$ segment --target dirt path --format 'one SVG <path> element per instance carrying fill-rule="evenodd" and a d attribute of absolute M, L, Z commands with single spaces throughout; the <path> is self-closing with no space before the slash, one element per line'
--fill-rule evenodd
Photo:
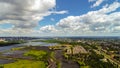
<path fill-rule="evenodd" d="M 53 59 L 48 59 L 49 66 L 46 68 L 57 68 L 56 64 L 57 63 L 51 60 Z"/>
<path fill-rule="evenodd" d="M 79 64 L 73 61 L 67 60 L 63 57 L 62 50 L 55 50 L 55 58 L 59 61 L 61 62 L 61 67 L 64 68 L 79 68 Z"/>

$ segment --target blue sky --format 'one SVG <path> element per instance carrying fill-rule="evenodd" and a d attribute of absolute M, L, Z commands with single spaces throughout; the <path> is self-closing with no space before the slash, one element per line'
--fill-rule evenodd
<path fill-rule="evenodd" d="M 119 20 L 120 14 L 120 1 L 118 0 L 68 0 L 32 0 L 34 1 L 26 0 L 15 0 L 11 1 L 5 0 L 0 0 L 0 10 L 3 10 L 1 11 L 0 12 L 0 27 L 1 33 L 0 31 L 0 36 L 119 36 L 120 32 L 120 18 Z"/>

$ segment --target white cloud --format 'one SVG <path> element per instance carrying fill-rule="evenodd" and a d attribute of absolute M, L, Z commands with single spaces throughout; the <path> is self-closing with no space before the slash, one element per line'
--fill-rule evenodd
<path fill-rule="evenodd" d="M 115 12 L 119 7 L 120 9 L 120 4 L 119 2 L 115 2 L 110 5 L 106 6 L 101 9 L 95 11 L 91 11 L 86 14 L 85 14 L 78 16 L 69 16 L 60 20 L 55 26 L 51 25 L 53 26 L 48 25 L 50 26 L 44 26 L 39 30 L 43 32 L 45 31 L 45 33 L 48 33 L 52 31 L 53 33 L 56 32 L 57 29 L 57 34 L 64 35 L 79 35 L 77 36 L 82 35 L 101 35 L 108 34 L 114 32 L 119 33 L 120 27 L 119 28 L 120 24 L 120 12 Z"/>
<path fill-rule="evenodd" d="M 65 14 L 69 12 L 65 10 L 61 11 L 53 11 L 50 13 L 57 14 Z"/>
<path fill-rule="evenodd" d="M 32 36 L 34 34 L 38 34 L 38 32 L 34 30 L 30 29 L 22 29 L 18 28 L 14 29 L 11 28 L 7 29 L 0 29 L 0 36 Z"/>
<path fill-rule="evenodd" d="M 113 32 L 120 32 L 120 26 L 117 26 L 113 28 Z"/>
<path fill-rule="evenodd" d="M 34 28 L 36 25 L 37 27 L 38 21 L 42 20 L 45 16 L 47 16 L 51 14 L 51 11 L 48 11 L 53 8 L 54 8 L 56 4 L 56 0 L 0 0 L 0 11 L 1 9 L 0 14 L 0 18 L 1 22 L 0 23 L 8 23 L 8 22 L 14 25 L 16 29 L 17 28 L 22 28 L 22 29 L 26 28 L 24 29 L 29 28 Z"/>
<path fill-rule="evenodd" d="M 44 19 L 45 16 L 48 16 L 52 14 L 64 14 L 69 12 L 65 10 L 61 11 L 59 11 L 51 10 L 55 8 L 56 4 L 56 0 L 0 0 L 0 24 L 4 24 L 8 23 L 12 25 L 13 25 L 13 27 L 9 29 L 0 29 L 1 31 L 0 33 L 1 35 L 6 34 L 11 34 L 15 35 L 22 34 L 20 35 L 30 34 L 32 35 L 32 33 L 39 32 L 37 33 L 41 32 L 33 29 L 39 25 L 39 20 L 40 22 L 43 18 Z M 58 31 L 53 27 L 55 26 L 53 26 L 49 25 L 51 26 L 46 26 L 44 29 L 44 27 L 39 30 L 45 31 L 46 29 L 48 33 L 48 31 L 49 31 L 53 32 L 51 31 Z M 53 18 L 52 20 L 54 20 Z"/>
<path fill-rule="evenodd" d="M 94 8 L 92 7 L 96 7 L 103 3 L 104 0 L 87 0 L 90 2 L 96 2 L 90 7 Z"/>
<path fill-rule="evenodd" d="M 48 33 L 55 32 L 58 30 L 56 29 L 55 29 L 54 25 L 48 25 L 43 27 L 42 28 L 41 26 L 40 31 Z"/>
<path fill-rule="evenodd" d="M 119 7 L 120 9 L 120 3 L 118 2 L 114 2 L 114 3 L 106 7 L 103 7 L 102 9 L 95 11 L 91 11 L 86 14 L 85 14 L 78 16 L 69 16 L 66 18 L 62 19 L 57 23 L 57 27 L 60 27 L 62 31 L 63 29 L 66 33 L 67 30 L 69 34 L 70 32 L 78 34 L 84 33 L 82 34 L 87 33 L 97 33 L 101 32 L 105 33 L 109 33 L 115 30 L 117 30 L 120 28 L 116 27 L 116 26 L 120 25 L 120 18 L 119 20 L 120 16 L 120 12 L 112 12 L 118 9 Z M 115 27 L 117 28 L 114 28 Z"/>

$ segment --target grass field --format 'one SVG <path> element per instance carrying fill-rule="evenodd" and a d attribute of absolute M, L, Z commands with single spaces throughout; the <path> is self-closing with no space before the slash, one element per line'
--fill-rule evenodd
<path fill-rule="evenodd" d="M 37 61 L 23 60 L 18 60 L 18 61 L 13 63 L 7 64 L 2 65 L 5 66 L 2 68 L 46 68 L 46 63 L 42 61 Z"/>

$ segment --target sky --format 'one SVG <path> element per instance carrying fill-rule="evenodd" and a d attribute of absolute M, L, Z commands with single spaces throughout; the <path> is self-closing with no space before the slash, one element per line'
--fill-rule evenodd
<path fill-rule="evenodd" d="M 0 36 L 36 36 L 40 37 L 47 36 L 120 36 L 120 0 L 0 0 Z"/>

